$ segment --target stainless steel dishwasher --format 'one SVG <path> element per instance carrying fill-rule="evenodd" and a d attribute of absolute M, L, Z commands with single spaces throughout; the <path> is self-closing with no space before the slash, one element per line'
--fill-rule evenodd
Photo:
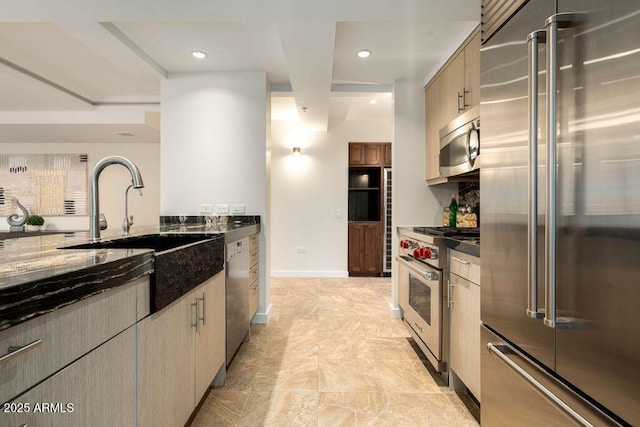
<path fill-rule="evenodd" d="M 226 244 L 226 267 L 225 272 L 226 284 L 226 365 L 228 366 L 240 346 L 249 333 L 250 324 L 249 279 L 249 238 L 248 237 Z"/>

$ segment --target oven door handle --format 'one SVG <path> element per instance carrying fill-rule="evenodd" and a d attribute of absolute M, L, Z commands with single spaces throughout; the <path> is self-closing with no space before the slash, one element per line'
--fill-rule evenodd
<path fill-rule="evenodd" d="M 397 256 L 396 261 L 400 262 L 409 269 L 423 278 L 428 281 L 435 281 L 439 280 L 439 275 L 437 271 L 426 271 L 422 269 L 415 265 L 415 261 L 413 261 L 410 257 L 402 256 Z"/>

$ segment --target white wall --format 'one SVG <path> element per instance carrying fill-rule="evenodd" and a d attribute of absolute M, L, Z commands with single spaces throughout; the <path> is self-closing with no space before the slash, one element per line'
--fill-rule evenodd
<path fill-rule="evenodd" d="M 391 142 L 393 131 L 392 121 L 390 116 L 388 120 L 346 120 L 330 125 L 328 131 L 305 134 L 301 133 L 296 121 L 276 120 L 272 122 L 272 276 L 323 276 L 346 277 L 348 273 L 347 215 L 348 207 L 348 142 Z M 302 145 L 303 155 L 299 157 L 292 157 L 291 150 L 292 145 Z M 340 211 L 340 217 L 336 217 L 336 211 Z"/>
<path fill-rule="evenodd" d="M 394 143 L 392 148 L 393 184 L 392 200 L 394 228 L 398 226 L 417 225 L 425 226 L 432 225 L 442 226 L 442 210 L 444 206 L 448 206 L 452 194 L 457 194 L 457 184 L 444 184 L 436 186 L 427 186 L 424 177 L 425 149 L 424 145 L 425 135 L 424 131 L 425 121 L 424 91 L 423 82 L 415 80 L 399 80 L 394 82 Z M 397 270 L 394 262 L 394 268 L 392 273 L 393 281 L 393 314 L 398 316 L 397 305 Z M 393 260 L 397 254 L 397 237 L 394 232 L 393 239 Z"/>
<path fill-rule="evenodd" d="M 266 179 L 267 101 L 266 74 L 261 72 L 240 73 L 175 74 L 162 82 L 161 109 L 161 215 L 200 215 L 200 204 L 246 204 L 246 214 L 266 214 Z"/>
<path fill-rule="evenodd" d="M 99 160 L 107 156 L 116 155 L 126 157 L 135 163 L 140 170 L 145 184 L 142 197 L 133 189 L 129 191 L 129 214 L 134 216 L 134 227 L 141 225 L 157 225 L 159 220 L 160 194 L 160 146 L 156 143 L 60 143 L 44 143 L 0 143 L 0 154 L 88 154 L 88 175 Z M 120 230 L 124 218 L 125 190 L 131 182 L 131 176 L 126 168 L 114 164 L 103 171 L 99 180 L 100 211 L 106 214 L 110 229 Z M 76 230 L 87 230 L 89 223 L 88 216 L 66 216 L 64 217 L 45 217 L 45 229 Z M 0 230 L 8 230 L 9 226 L 3 216 L 0 220 Z"/>
<path fill-rule="evenodd" d="M 229 72 L 225 73 L 175 73 L 162 82 L 161 93 L 161 215 L 198 215 L 201 211 L 201 204 L 245 204 L 245 214 L 260 215 L 263 229 L 260 238 L 260 306 L 257 321 L 266 322 L 270 310 L 269 289 L 268 238 L 269 234 L 269 137 L 268 133 L 269 97 L 268 81 L 264 72 Z"/>

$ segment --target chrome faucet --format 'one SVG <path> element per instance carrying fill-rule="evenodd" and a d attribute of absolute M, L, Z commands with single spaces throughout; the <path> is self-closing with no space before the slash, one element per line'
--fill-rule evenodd
<path fill-rule="evenodd" d="M 119 164 L 124 166 L 128 169 L 132 176 L 133 188 L 143 188 L 144 184 L 137 166 L 132 162 L 124 157 L 116 156 L 110 156 L 102 159 L 96 164 L 91 174 L 90 180 L 89 197 L 90 201 L 89 212 L 90 222 L 89 226 L 90 240 L 95 241 L 100 239 L 99 214 L 99 191 L 98 180 L 101 173 L 107 166 L 114 164 Z"/>
<path fill-rule="evenodd" d="M 128 237 L 130 231 L 130 227 L 134 224 L 133 219 L 133 215 L 128 216 L 128 194 L 129 190 L 133 187 L 133 183 L 127 187 L 127 188 L 125 192 L 125 215 L 122 226 L 123 230 Z M 142 196 L 142 190 L 138 189 L 140 190 L 138 190 L 141 196 Z"/>

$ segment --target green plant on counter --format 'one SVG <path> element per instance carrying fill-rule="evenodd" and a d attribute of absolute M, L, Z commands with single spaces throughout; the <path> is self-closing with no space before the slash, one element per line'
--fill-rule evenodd
<path fill-rule="evenodd" d="M 40 216 L 36 215 L 32 215 L 28 217 L 26 221 L 26 225 L 41 226 L 44 224 L 44 218 Z"/>

